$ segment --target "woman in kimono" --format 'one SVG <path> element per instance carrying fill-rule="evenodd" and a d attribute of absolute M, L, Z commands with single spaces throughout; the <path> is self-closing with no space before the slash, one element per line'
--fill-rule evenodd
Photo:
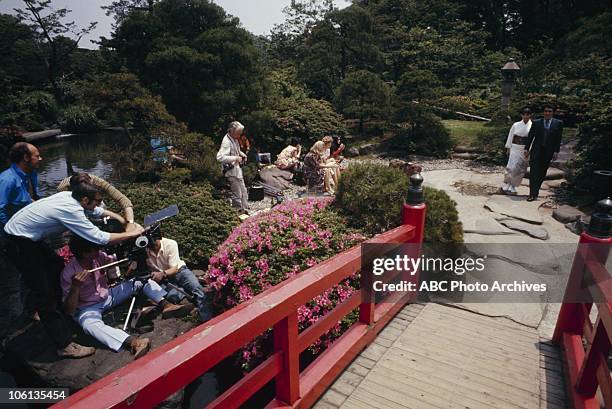
<path fill-rule="evenodd" d="M 505 146 L 507 150 L 509 157 L 505 172 L 504 183 L 501 189 L 504 194 L 516 195 L 518 186 L 520 185 L 526 171 L 528 160 L 524 154 L 524 150 L 527 138 L 532 125 L 531 116 L 531 110 L 526 107 L 521 110 L 522 120 L 514 123 L 509 132 Z"/>

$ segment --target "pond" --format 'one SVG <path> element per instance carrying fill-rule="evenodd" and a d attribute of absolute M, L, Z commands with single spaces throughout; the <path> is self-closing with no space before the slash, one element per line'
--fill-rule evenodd
<path fill-rule="evenodd" d="M 39 192 L 42 198 L 55 193 L 57 187 L 61 180 L 71 174 L 70 166 L 74 171 L 85 171 L 107 179 L 111 177 L 112 166 L 104 157 L 104 152 L 108 152 L 114 145 L 115 134 L 101 133 L 102 134 L 75 135 L 63 137 L 46 142 L 36 143 L 43 158 L 39 170 Z"/>

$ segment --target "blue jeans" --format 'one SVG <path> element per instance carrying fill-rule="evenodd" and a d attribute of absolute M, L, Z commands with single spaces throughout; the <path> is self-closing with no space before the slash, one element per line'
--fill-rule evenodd
<path fill-rule="evenodd" d="M 180 287 L 187 293 L 194 297 L 195 301 L 200 317 L 204 322 L 209 320 L 213 317 L 209 307 L 202 287 L 194 274 L 187 266 L 182 266 L 176 274 L 169 278 L 168 281 L 178 287 Z M 179 303 L 185 296 L 180 292 L 168 286 L 164 286 L 168 292 L 167 299 L 172 302 Z"/>

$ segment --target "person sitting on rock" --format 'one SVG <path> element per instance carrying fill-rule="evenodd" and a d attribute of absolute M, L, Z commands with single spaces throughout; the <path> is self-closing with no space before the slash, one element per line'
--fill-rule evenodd
<path fill-rule="evenodd" d="M 334 194 L 334 189 L 332 186 L 333 179 L 332 175 L 336 171 L 337 165 L 327 163 L 323 158 L 325 151 L 325 144 L 321 141 L 317 141 L 311 148 L 309 152 L 305 157 L 304 162 L 304 177 L 307 182 L 308 186 L 313 187 L 323 185 L 326 193 Z"/>
<path fill-rule="evenodd" d="M 123 348 L 131 352 L 136 359 L 146 354 L 150 346 L 150 339 L 131 336 L 122 330 L 105 324 L 102 319 L 102 313 L 130 298 L 141 289 L 148 298 L 163 308 L 162 313 L 163 318 L 186 316 L 194 305 L 175 305 L 165 299 L 167 292 L 160 287 L 154 280 L 150 279 L 144 283 L 134 278 L 122 282 L 114 287 L 109 288 L 108 281 L 105 270 L 89 271 L 115 261 L 117 257 L 108 255 L 96 244 L 75 235 L 71 237 L 70 249 L 75 256 L 65 267 L 61 274 L 61 282 L 64 312 L 74 318 L 83 329 L 87 333 L 112 350 L 116 352 Z"/>
<path fill-rule="evenodd" d="M 185 293 L 189 294 L 194 298 L 200 318 L 203 322 L 208 321 L 212 316 L 209 309 L 203 289 L 195 275 L 187 266 L 185 262 L 180 258 L 178 245 L 176 241 L 168 238 L 162 237 L 161 229 L 158 228 L 153 231 L 153 236 L 155 240 L 153 248 L 147 248 L 147 265 L 151 272 L 151 279 L 160 284 L 168 290 L 167 298 L 178 303 L 181 300 L 183 293 L 176 288 L 181 288 Z"/>
<path fill-rule="evenodd" d="M 288 146 L 284 148 L 278 156 L 275 163 L 276 167 L 282 170 L 293 171 L 298 170 L 300 163 L 301 150 L 302 148 L 300 144 L 298 144 L 295 138 L 290 138 L 288 142 Z"/>
<path fill-rule="evenodd" d="M 346 144 L 342 143 L 341 136 L 337 135 L 336 135 L 332 137 L 332 143 L 330 149 L 330 153 L 331 157 L 338 161 L 342 161 L 343 160 L 342 153 L 345 149 L 345 145 Z"/>

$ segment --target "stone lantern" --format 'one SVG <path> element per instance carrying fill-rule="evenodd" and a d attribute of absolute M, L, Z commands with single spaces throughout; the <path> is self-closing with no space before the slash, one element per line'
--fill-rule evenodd
<path fill-rule="evenodd" d="M 520 68 L 513 58 L 510 58 L 506 64 L 501 68 L 503 78 L 502 85 L 502 89 L 501 112 L 508 112 L 510 103 L 511 95 L 515 85 L 516 81 L 516 77 L 520 69 Z"/>

